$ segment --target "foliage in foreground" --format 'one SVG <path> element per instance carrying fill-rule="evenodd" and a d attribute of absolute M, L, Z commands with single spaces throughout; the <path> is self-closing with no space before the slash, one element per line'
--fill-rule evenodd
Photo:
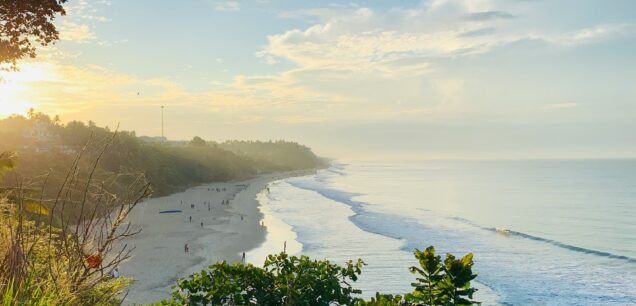
<path fill-rule="evenodd" d="M 263 268 L 235 263 L 231 264 L 224 262 L 214 264 L 207 269 L 180 280 L 174 289 L 171 299 L 154 304 L 174 306 L 179 305 L 346 305 L 369 306 L 442 305 L 474 305 L 479 303 L 471 299 L 476 291 L 469 283 L 478 275 L 472 273 L 473 256 L 470 252 L 459 260 L 449 253 L 443 262 L 440 256 L 435 254 L 435 250 L 432 246 L 423 251 L 415 250 L 415 256 L 421 267 L 411 267 L 410 271 L 418 276 L 416 282 L 412 283 L 414 291 L 403 296 L 377 293 L 371 300 L 364 300 L 358 297 L 362 290 L 352 288 L 351 284 L 357 280 L 364 263 L 359 258 L 357 262 L 350 261 L 343 266 L 334 265 L 327 260 L 312 260 L 306 256 L 296 257 L 283 253 L 268 256 Z"/>
<path fill-rule="evenodd" d="M 297 257 L 282 253 L 275 255 L 268 255 L 263 268 L 251 265 L 233 264 L 222 262 L 211 265 L 208 269 L 192 275 L 188 278 L 180 280 L 178 284 L 178 290 L 173 292 L 172 301 L 164 301 L 156 305 L 329 305 L 333 304 L 344 305 L 351 305 L 356 300 L 352 295 L 361 291 L 352 288 L 349 282 L 354 282 L 361 272 L 361 268 L 364 264 L 360 259 L 356 262 L 350 261 L 342 267 L 325 260 L 312 260 L 305 256 Z"/>
<path fill-rule="evenodd" d="M 48 199 L 43 191 L 52 188 L 47 185 L 48 174 L 42 182 L 21 179 L 17 188 L 0 187 L 0 304 L 8 306 L 21 305 L 120 305 L 121 295 L 132 281 L 125 278 L 114 278 L 108 275 L 114 268 L 129 257 L 132 249 L 126 245 L 120 246 L 122 240 L 137 233 L 127 225 L 126 218 L 136 205 L 150 195 L 150 188 L 143 175 L 123 174 L 107 180 L 96 180 L 95 169 L 110 143 L 102 144 L 87 143 L 84 150 L 76 156 L 54 198 Z M 0 170 L 0 176 L 14 165 L 11 154 L 0 154 L 0 164 L 5 165 Z M 107 191 L 112 184 L 127 185 L 125 193 L 113 194 Z M 81 168 L 83 158 L 93 166 L 88 169 Z M 64 213 L 68 207 L 73 207 L 77 214 L 69 215 Z"/>

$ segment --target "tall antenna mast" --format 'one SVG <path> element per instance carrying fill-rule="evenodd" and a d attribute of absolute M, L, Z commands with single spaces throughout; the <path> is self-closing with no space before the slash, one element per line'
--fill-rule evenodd
<path fill-rule="evenodd" d="M 162 142 L 165 142 L 164 129 L 164 105 L 161 105 L 161 136 Z"/>

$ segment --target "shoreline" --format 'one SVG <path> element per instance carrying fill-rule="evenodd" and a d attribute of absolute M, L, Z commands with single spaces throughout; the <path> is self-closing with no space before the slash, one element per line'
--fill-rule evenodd
<path fill-rule="evenodd" d="M 152 198 L 138 206 L 129 217 L 132 227 L 141 228 L 142 232 L 121 243 L 133 248 L 132 257 L 118 267 L 122 276 L 135 279 L 123 304 L 145 303 L 156 302 L 170 296 L 171 288 L 178 279 L 199 271 L 218 261 L 238 262 L 242 261 L 242 254 L 257 249 L 266 242 L 267 228 L 260 225 L 264 217 L 257 197 L 271 182 L 290 177 L 307 175 L 316 171 L 316 169 L 267 174 L 243 181 L 204 184 L 181 192 L 158 198 Z M 160 214 L 166 210 L 181 210 L 180 213 Z M 187 242 L 190 252 L 183 251 Z M 229 206 L 221 203 L 226 200 L 230 200 Z"/>
<path fill-rule="evenodd" d="M 269 202 L 270 200 L 268 191 L 264 190 L 257 194 L 256 198 L 259 203 L 258 208 L 263 216 L 262 218 L 266 231 L 264 241 L 257 247 L 252 249 L 246 253 L 246 262 L 259 267 L 263 266 L 265 258 L 269 255 L 279 253 L 286 249 L 287 254 L 294 255 L 301 253 L 303 249 L 303 245 L 298 240 L 298 236 L 293 227 L 276 217 L 270 209 Z M 284 181 L 283 179 L 268 182 L 267 187 L 274 186 Z"/>

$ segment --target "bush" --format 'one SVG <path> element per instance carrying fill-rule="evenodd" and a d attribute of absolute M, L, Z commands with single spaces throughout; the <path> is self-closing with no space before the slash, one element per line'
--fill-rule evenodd
<path fill-rule="evenodd" d="M 208 269 L 192 275 L 186 279 L 179 280 L 170 300 L 165 300 L 153 305 L 326 305 L 387 306 L 440 305 L 469 305 L 480 304 L 471 298 L 476 291 L 469 283 L 477 276 L 472 273 L 473 260 L 470 253 L 459 259 L 450 254 L 446 254 L 446 259 L 442 262 L 441 257 L 435 254 L 435 250 L 432 246 L 423 251 L 415 250 L 414 254 L 421 267 L 410 267 L 411 272 L 419 275 L 416 282 L 412 284 L 415 288 L 413 292 L 405 295 L 377 294 L 369 300 L 358 298 L 361 291 L 352 287 L 351 283 L 357 280 L 364 263 L 359 258 L 356 262 L 350 261 L 341 267 L 326 260 L 312 260 L 305 256 L 290 256 L 285 253 L 268 256 L 263 268 L 235 263 L 231 264 L 224 262 L 211 265 Z"/>
<path fill-rule="evenodd" d="M 356 262 L 350 261 L 344 266 L 335 265 L 326 260 L 312 260 L 305 256 L 296 257 L 283 253 L 268 256 L 263 268 L 251 265 L 231 264 L 224 262 L 211 265 L 208 269 L 192 275 L 188 278 L 179 281 L 170 301 L 163 301 L 155 305 L 314 305 L 352 305 L 357 299 L 352 295 L 362 292 L 352 288 L 349 282 L 355 282 L 364 264 L 360 259 Z"/>

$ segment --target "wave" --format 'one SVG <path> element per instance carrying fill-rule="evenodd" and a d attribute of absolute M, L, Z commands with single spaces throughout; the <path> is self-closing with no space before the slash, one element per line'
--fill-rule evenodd
<path fill-rule="evenodd" d="M 364 230 L 373 233 L 396 239 L 404 240 L 405 237 L 392 232 L 390 228 L 386 230 L 378 230 L 378 224 L 372 224 L 368 222 L 361 222 L 364 213 L 367 217 L 378 214 L 368 212 L 362 209 L 367 203 L 353 200 L 354 197 L 359 196 L 364 194 L 343 191 L 330 188 L 323 185 L 324 180 L 317 181 L 297 180 L 288 180 L 289 184 L 295 187 L 316 192 L 326 198 L 351 206 L 355 214 L 349 218 Z M 553 245 L 569 251 L 629 262 L 636 264 L 636 258 L 615 254 L 608 252 L 581 247 L 550 239 L 504 228 L 481 226 L 465 218 L 453 216 L 447 218 L 471 225 L 479 229 L 507 236 L 522 238 Z M 381 214 L 384 216 L 377 216 L 373 218 L 377 221 L 390 219 L 399 218 L 401 228 L 408 227 L 421 226 L 421 224 L 415 220 L 408 220 L 403 217 Z"/>
<path fill-rule="evenodd" d="M 339 170 L 337 170 L 332 167 L 332 168 L 323 169 L 326 171 L 337 174 L 342 176 L 346 176 L 347 174 Z"/>
<path fill-rule="evenodd" d="M 508 230 L 509 235 L 514 236 L 520 237 L 537 241 L 551 244 L 571 251 L 605 257 L 608 258 L 622 260 L 632 263 L 636 263 L 636 259 L 630 257 L 597 250 L 580 247 L 568 244 L 558 241 L 546 238 L 536 236 L 512 230 Z M 496 231 L 496 228 L 485 228 L 492 231 Z"/>
<path fill-rule="evenodd" d="M 501 234 L 528 239 L 535 241 L 546 243 L 571 251 L 603 257 L 626 261 L 632 263 L 636 263 L 636 258 L 615 254 L 608 252 L 581 247 L 569 244 L 559 241 L 512 230 L 507 228 L 495 227 L 484 227 L 464 218 L 454 216 L 456 217 L 447 217 L 450 219 L 456 220 L 473 226 L 480 229 Z"/>

